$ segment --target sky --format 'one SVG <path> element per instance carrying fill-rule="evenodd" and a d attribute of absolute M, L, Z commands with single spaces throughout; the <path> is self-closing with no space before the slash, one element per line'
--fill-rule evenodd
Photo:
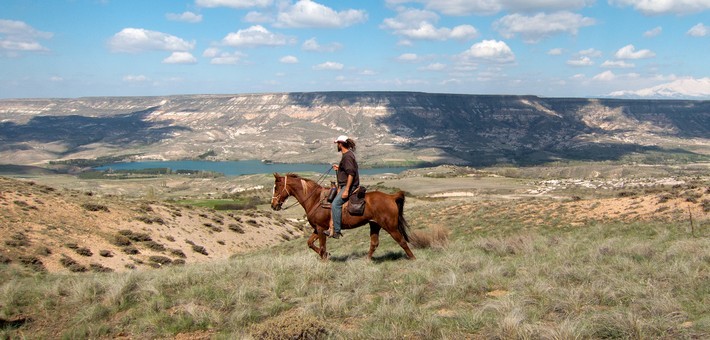
<path fill-rule="evenodd" d="M 98 96 L 137 96 L 329 91 L 414 91 L 440 93 L 537 95 L 542 97 L 677 96 L 710 100 L 710 0 L 331 0 L 0 0 L 0 98 L 67 98 Z"/>

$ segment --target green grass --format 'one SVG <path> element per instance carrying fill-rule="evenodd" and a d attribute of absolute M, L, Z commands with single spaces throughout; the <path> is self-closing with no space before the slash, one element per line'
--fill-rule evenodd
<path fill-rule="evenodd" d="M 0 329 L 0 338 L 28 336 L 38 338 L 95 338 L 128 335 L 152 338 L 208 330 L 218 338 L 285 337 L 286 332 L 338 339 L 391 338 L 496 338 L 501 339 L 524 338 L 708 338 L 710 332 L 710 230 L 700 230 L 697 237 L 692 237 L 683 223 L 600 223 L 578 228 L 545 227 L 531 228 L 519 223 L 519 217 L 512 214 L 490 219 L 485 208 L 468 216 L 430 217 L 447 202 L 427 202 L 425 207 L 413 205 L 408 212 L 410 223 L 418 229 L 436 221 L 452 230 L 448 246 L 414 250 L 417 261 L 405 261 L 403 251 L 384 232 L 373 262 L 364 260 L 369 242 L 367 227 L 345 231 L 345 239 L 328 241 L 331 261 L 321 262 L 301 238 L 273 248 L 210 263 L 123 273 L 37 274 L 0 264 L 0 318 L 7 321 L 26 317 L 29 321 Z"/>

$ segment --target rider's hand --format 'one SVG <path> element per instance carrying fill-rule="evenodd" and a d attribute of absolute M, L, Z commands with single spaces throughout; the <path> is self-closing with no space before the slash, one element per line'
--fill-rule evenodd
<path fill-rule="evenodd" d="M 335 164 L 332 165 L 334 166 L 332 166 L 335 171 L 338 171 L 339 169 L 339 165 Z"/>
<path fill-rule="evenodd" d="M 349 195 L 349 191 L 347 190 L 343 190 L 342 197 L 343 199 L 347 199 Z"/>

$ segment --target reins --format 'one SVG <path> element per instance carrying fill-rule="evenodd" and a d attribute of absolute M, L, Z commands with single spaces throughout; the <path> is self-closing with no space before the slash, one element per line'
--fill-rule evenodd
<path fill-rule="evenodd" d="M 332 169 L 332 167 L 329 167 L 327 171 L 321 174 L 320 177 L 314 182 L 318 185 L 320 185 L 320 182 L 325 179 Z M 284 176 L 284 190 L 287 194 L 291 195 L 288 191 L 287 186 L 287 182 L 288 174 L 287 174 L 285 175 Z M 304 202 L 308 201 L 318 190 L 313 190 L 304 200 Z M 296 202 L 284 208 L 282 208 L 282 210 L 286 210 L 295 206 L 299 204 L 298 200 Z M 306 186 L 302 184 L 304 191 L 307 192 Z M 279 195 L 280 197 L 280 192 Z"/>

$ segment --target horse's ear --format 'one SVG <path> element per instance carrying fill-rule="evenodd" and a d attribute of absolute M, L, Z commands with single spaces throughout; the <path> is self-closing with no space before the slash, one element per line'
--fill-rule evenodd
<path fill-rule="evenodd" d="M 280 176 L 277 172 L 275 172 L 273 173 L 274 177 L 278 179 Z"/>

